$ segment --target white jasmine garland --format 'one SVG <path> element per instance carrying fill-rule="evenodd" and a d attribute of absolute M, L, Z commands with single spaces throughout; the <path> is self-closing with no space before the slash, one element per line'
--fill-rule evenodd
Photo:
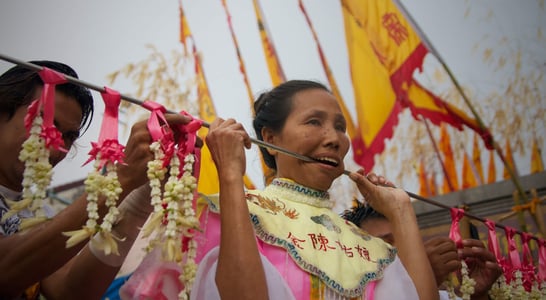
<path fill-rule="evenodd" d="M 102 176 L 102 184 L 100 190 L 100 194 L 104 195 L 106 199 L 105 204 L 108 208 L 108 212 L 104 217 L 99 229 L 101 239 L 94 239 L 91 241 L 97 249 L 102 249 L 107 256 L 112 253 L 119 255 L 117 244 L 118 237 L 114 236 L 112 233 L 112 228 L 116 221 L 119 215 L 119 210 L 117 207 L 117 202 L 122 191 L 122 189 L 117 176 L 116 165 L 109 161 L 105 164 L 106 170 L 106 175 Z M 98 160 L 100 154 L 96 156 Z"/>
<path fill-rule="evenodd" d="M 455 285 L 454 281 L 456 281 L 456 279 L 454 273 L 450 273 L 447 278 L 443 283 L 442 285 L 446 288 L 446 292 L 448 293 L 449 300 L 454 300 L 458 297 L 457 296 L 455 293 Z"/>
<path fill-rule="evenodd" d="M 180 277 L 180 279 L 184 286 L 184 288 L 179 294 L 179 299 L 185 300 L 188 299 L 195 277 L 197 269 L 197 265 L 195 261 L 197 244 L 193 238 L 193 230 L 199 230 L 199 222 L 196 217 L 192 202 L 194 197 L 194 191 L 197 187 L 197 179 L 192 175 L 193 171 L 193 166 L 195 159 L 192 154 L 188 154 L 184 159 L 184 172 L 182 177 L 183 187 L 183 202 L 182 206 L 184 218 L 180 221 L 185 226 L 183 235 L 188 238 L 188 249 L 186 253 L 186 258 L 182 267 L 183 272 Z"/>
<path fill-rule="evenodd" d="M 150 149 L 154 155 L 154 159 L 147 163 L 147 174 L 149 181 L 149 185 L 151 189 L 151 204 L 153 208 L 153 212 L 150 219 L 142 230 L 143 230 L 144 237 L 148 237 L 161 226 L 163 220 L 165 208 L 163 206 L 161 187 L 161 181 L 164 179 L 167 169 L 163 167 L 164 154 L 159 141 L 156 141 L 150 144 Z M 157 241 L 156 239 L 152 239 L 147 247 L 147 251 L 151 251 L 154 247 Z"/>
<path fill-rule="evenodd" d="M 512 299 L 523 299 L 524 296 L 526 296 L 526 292 L 523 286 L 522 275 L 521 271 L 520 270 L 516 270 L 514 274 L 514 278 L 511 282 L 511 293 Z"/>
<path fill-rule="evenodd" d="M 542 294 L 539 288 L 539 285 L 537 281 L 535 281 L 534 283 L 533 281 L 532 289 L 531 289 L 529 298 L 532 300 L 538 300 L 543 299 Z"/>
<path fill-rule="evenodd" d="M 87 195 L 87 207 L 88 219 L 82 229 L 63 233 L 70 238 L 66 242 L 67 247 L 71 247 L 91 237 L 96 233 L 100 234 L 101 239 L 92 239 L 91 242 L 96 249 L 103 250 L 106 255 L 113 254 L 119 255 L 117 244 L 118 237 L 115 237 L 112 233 L 112 228 L 117 219 L 119 212 L 117 206 L 117 202 L 122 191 L 122 189 L 117 176 L 115 163 L 109 161 L 105 163 L 106 174 L 102 175 L 100 171 L 101 167 L 100 153 L 98 153 L 95 160 L 93 168 L 84 182 L 85 188 Z M 108 210 L 107 214 L 105 215 L 101 224 L 99 225 L 98 201 L 102 194 L 105 198 L 105 204 Z"/>
<path fill-rule="evenodd" d="M 461 296 L 463 300 L 470 300 L 472 294 L 474 293 L 476 282 L 474 279 L 469 277 L 468 267 L 465 261 L 463 259 L 461 262 L 462 266 L 461 270 L 462 278 L 462 282 L 460 288 Z"/>
<path fill-rule="evenodd" d="M 183 197 L 182 192 L 184 188 L 180 179 L 178 179 L 180 163 L 179 159 L 177 155 L 173 155 L 170 162 L 170 175 L 164 187 L 164 204 L 166 207 L 166 227 L 163 234 L 166 240 L 163 251 L 168 261 L 179 262 L 182 260 L 182 251 L 180 251 L 182 235 L 182 227 L 179 221 L 182 217 L 179 204 Z"/>
<path fill-rule="evenodd" d="M 151 189 L 151 203 L 154 209 L 151 219 L 143 229 L 145 237 L 157 233 L 147 247 L 148 252 L 161 244 L 163 259 L 181 264 L 182 273 L 179 278 L 185 288 L 179 294 L 179 299 L 188 299 L 197 268 L 195 261 L 196 251 L 196 244 L 193 238 L 192 230 L 197 230 L 199 226 L 192 204 L 197 182 L 196 178 L 192 175 L 194 158 L 192 154 L 185 155 L 183 173 L 180 177 L 180 158 L 174 153 L 169 162 L 169 177 L 163 188 L 163 195 L 161 191 L 161 182 L 167 173 L 167 168 L 163 168 L 163 160 L 166 158 L 159 141 L 151 143 L 150 148 L 154 154 L 154 160 L 149 162 L 147 172 Z M 184 237 L 188 238 L 188 250 L 184 253 L 181 246 Z"/>
<path fill-rule="evenodd" d="M 8 201 L 10 209 L 3 217 L 3 221 L 22 210 L 28 209 L 33 213 L 33 218 L 22 219 L 19 229 L 22 231 L 47 220 L 47 218 L 43 210 L 43 201 L 47 195 L 46 190 L 51 181 L 52 173 L 52 167 L 49 161 L 49 149 L 46 148 L 44 139 L 40 135 L 42 128 L 43 119 L 39 115 L 34 118 L 27 140 L 22 144 L 22 148 L 19 156 L 19 160 L 25 163 L 25 167 L 22 184 L 23 188 L 21 201 Z"/>
<path fill-rule="evenodd" d="M 506 283 L 506 279 L 503 273 L 501 275 L 495 282 L 492 286 L 488 293 L 492 300 L 493 299 L 502 300 L 506 299 L 510 299 L 511 291 L 511 287 Z"/>

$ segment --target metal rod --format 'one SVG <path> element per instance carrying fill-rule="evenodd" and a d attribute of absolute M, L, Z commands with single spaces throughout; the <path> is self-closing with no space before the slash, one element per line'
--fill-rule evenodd
<path fill-rule="evenodd" d="M 251 142 L 259 146 L 271 149 L 276 150 L 282 153 L 307 162 L 321 162 L 313 158 L 293 152 L 288 150 L 266 142 L 252 138 L 251 137 Z M 0 53 L 0 59 L 25 67 L 36 71 L 40 71 L 44 68 L 38 65 L 26 62 Z M 75 84 L 80 85 L 99 92 L 105 92 L 104 88 L 65 74 L 63 74 L 67 81 Z M 450 210 L 451 207 L 442 203 L 422 197 L 411 192 L 405 191 L 410 197 L 442 208 Z M 141 106 L 143 105 L 143 101 L 126 95 L 120 94 L 121 98 L 122 99 L 131 103 Z M 485 222 L 486 219 L 464 212 L 464 215 L 470 218 Z M 506 229 L 507 227 L 503 225 L 495 223 L 495 226 L 502 229 Z M 201 126 L 208 128 L 211 125 L 204 121 Z M 348 176 L 351 172 L 344 169 L 343 174 Z M 538 241 L 539 237 L 532 236 L 530 237 Z M 167 110 L 167 112 L 176 114 L 178 112 Z M 521 235 L 523 232 L 516 230 L 517 233 Z"/>

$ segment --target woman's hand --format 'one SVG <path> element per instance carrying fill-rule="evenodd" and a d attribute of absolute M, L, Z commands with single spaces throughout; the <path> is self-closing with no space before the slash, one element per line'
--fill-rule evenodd
<path fill-rule="evenodd" d="M 150 149 L 151 137 L 147 127 L 147 119 L 133 124 L 130 135 L 124 151 L 124 164 L 118 164 L 118 177 L 123 189 L 125 195 L 137 188 L 148 182 L 147 173 L 147 163 L 155 158 Z M 175 137 L 179 135 L 177 131 L 177 125 L 187 124 L 191 121 L 190 117 L 179 114 L 165 114 L 165 118 L 171 129 L 174 130 Z M 199 139 L 196 143 L 198 147 L 202 143 Z"/>
<path fill-rule="evenodd" d="M 398 214 L 402 214 L 406 208 L 411 205 L 410 198 L 404 190 L 396 188 L 390 181 L 386 180 L 383 176 L 379 176 L 374 173 L 370 173 L 364 176 L 364 170 L 361 169 L 356 172 L 352 172 L 349 176 L 357 185 L 359 190 L 365 199 L 374 209 L 387 217 L 387 219 L 392 221 Z"/>
<path fill-rule="evenodd" d="M 243 176 L 246 168 L 246 161 L 244 148 L 250 149 L 251 145 L 251 141 L 249 136 L 242 125 L 233 119 L 224 120 L 219 118 L 210 124 L 209 131 L 206 137 L 205 141 L 211 153 L 212 158 L 218 170 L 219 176 L 229 175 L 234 176 Z"/>

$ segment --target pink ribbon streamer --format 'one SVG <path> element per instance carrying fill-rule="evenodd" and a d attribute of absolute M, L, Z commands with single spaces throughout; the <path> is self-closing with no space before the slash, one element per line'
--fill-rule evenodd
<path fill-rule="evenodd" d="M 449 234 L 450 239 L 451 239 L 455 242 L 458 249 L 463 248 L 462 239 L 460 232 L 459 224 L 461 219 L 464 217 L 464 210 L 459 208 L 451 208 L 450 210 L 452 221 L 452 222 Z"/>
<path fill-rule="evenodd" d="M 496 235 L 495 222 L 491 220 L 487 219 L 486 218 L 485 224 L 488 229 L 488 249 L 494 254 L 496 258 L 498 263 L 500 263 L 503 258 L 500 249 L 499 242 Z"/>
<path fill-rule="evenodd" d="M 165 118 L 164 114 L 166 111 L 165 107 L 155 102 L 151 101 L 146 101 L 141 105 L 145 108 L 151 111 L 150 119 L 148 119 L 147 126 L 153 142 L 159 141 L 160 144 L 164 153 L 163 163 L 163 167 L 167 167 L 170 163 L 171 158 L 174 154 L 175 147 L 174 140 L 174 136 Z"/>
<path fill-rule="evenodd" d="M 195 118 L 187 112 L 183 111 L 182 110 L 181 114 L 190 118 L 192 120 L 186 124 L 179 125 L 178 127 L 181 134 L 178 141 L 178 149 L 177 154 L 181 162 L 183 162 L 186 156 L 191 153 L 194 154 L 195 160 L 194 175 L 198 180 L 199 176 L 200 156 L 200 149 L 196 148 L 195 144 L 197 140 L 197 131 L 201 128 L 203 121 Z M 180 168 L 183 168 L 182 163 Z M 182 174 L 183 169 L 179 174 Z"/>
<path fill-rule="evenodd" d="M 46 148 L 51 149 L 55 149 L 64 152 L 68 152 L 64 147 L 64 143 L 62 135 L 54 125 L 55 107 L 55 88 L 57 84 L 67 83 L 65 75 L 45 67 L 38 73 L 44 83 L 41 95 L 29 105 L 27 113 L 24 120 L 27 131 L 29 133 L 33 121 L 40 112 L 40 108 L 43 108 L 42 116 L 43 115 L 42 131 L 40 135 L 45 141 Z"/>
<path fill-rule="evenodd" d="M 532 240 L 532 236 L 525 232 L 520 235 L 522 239 L 523 254 L 522 274 L 523 285 L 526 291 L 530 293 L 532 286 L 536 279 L 535 274 L 535 268 L 533 264 L 533 260 L 531 252 L 529 246 L 530 241 Z"/>
<path fill-rule="evenodd" d="M 546 281 L 546 240 L 540 239 L 539 241 L 538 239 L 539 249 L 538 255 L 539 257 L 538 278 L 539 279 L 541 283 L 545 281 Z"/>
<path fill-rule="evenodd" d="M 98 143 L 91 142 L 92 148 L 89 153 L 90 157 L 84 164 L 84 165 L 95 159 L 100 152 L 100 157 L 99 170 L 108 162 L 114 163 L 117 162 L 123 163 L 124 153 L 123 151 L 125 147 L 118 142 L 118 134 L 119 106 L 121 102 L 121 97 L 120 93 L 107 87 L 103 87 L 105 91 L 101 93 L 105 105 L 105 109 L 100 131 Z"/>
<path fill-rule="evenodd" d="M 55 85 L 65 83 L 67 82 L 63 74 L 47 68 L 43 68 L 38 74 L 42 78 L 44 85 L 40 100 L 43 107 L 43 120 L 41 137 L 45 139 L 45 144 L 48 149 L 54 149 L 65 152 L 68 152 L 64 147 L 64 142 L 62 138 L 62 135 L 54 125 L 55 105 Z"/>
<path fill-rule="evenodd" d="M 505 233 L 508 245 L 508 259 L 503 262 L 502 267 L 505 271 L 505 276 L 508 283 L 512 281 L 514 277 L 514 271 L 521 269 L 521 263 L 519 255 L 514 237 L 516 230 L 510 227 L 505 227 Z"/>

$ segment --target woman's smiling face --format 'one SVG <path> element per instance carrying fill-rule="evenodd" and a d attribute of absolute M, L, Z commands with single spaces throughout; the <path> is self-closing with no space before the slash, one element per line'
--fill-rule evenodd
<path fill-rule="evenodd" d="M 329 189 L 333 181 L 343 173 L 344 169 L 343 159 L 348 151 L 350 142 L 348 137 L 345 133 L 346 129 L 346 121 L 334 96 L 326 90 L 316 88 L 308 89 L 298 92 L 292 97 L 291 110 L 281 131 L 277 133 L 270 132 L 264 136 L 264 140 L 291 151 L 320 160 L 326 161 L 328 163 L 306 162 L 274 151 L 270 151 L 275 157 L 277 168 L 277 177 L 291 179 L 303 185 L 320 190 L 325 190 Z"/>

